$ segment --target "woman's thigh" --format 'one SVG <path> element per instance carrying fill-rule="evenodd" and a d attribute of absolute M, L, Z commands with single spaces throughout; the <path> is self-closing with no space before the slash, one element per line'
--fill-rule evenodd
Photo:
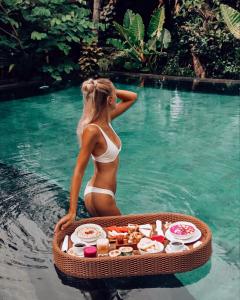
<path fill-rule="evenodd" d="M 107 194 L 94 193 L 90 193 L 86 195 L 84 199 L 85 205 L 88 211 L 91 216 L 110 216 L 121 215 L 120 211 L 116 205 L 115 199 L 111 196 Z"/>

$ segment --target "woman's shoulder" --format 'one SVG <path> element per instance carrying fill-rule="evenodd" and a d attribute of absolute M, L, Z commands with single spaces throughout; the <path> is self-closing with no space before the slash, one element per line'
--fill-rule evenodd
<path fill-rule="evenodd" d="M 94 127 L 96 126 L 91 126 L 87 125 L 84 129 L 82 135 L 82 146 L 84 145 L 88 145 L 92 143 L 96 143 L 98 141 L 99 135 L 98 128 Z"/>
<path fill-rule="evenodd" d="M 83 133 L 83 135 L 96 136 L 98 136 L 99 132 L 99 128 L 98 130 L 97 126 L 91 126 L 96 124 L 89 124 L 84 128 Z"/>

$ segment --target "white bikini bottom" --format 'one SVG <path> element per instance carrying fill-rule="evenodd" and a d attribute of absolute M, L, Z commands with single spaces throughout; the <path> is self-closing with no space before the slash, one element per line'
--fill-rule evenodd
<path fill-rule="evenodd" d="M 84 198 L 87 194 L 92 193 L 96 193 L 107 194 L 111 196 L 112 196 L 113 199 L 115 199 L 115 197 L 114 193 L 110 190 L 97 187 L 95 187 L 87 185 L 84 192 Z"/>

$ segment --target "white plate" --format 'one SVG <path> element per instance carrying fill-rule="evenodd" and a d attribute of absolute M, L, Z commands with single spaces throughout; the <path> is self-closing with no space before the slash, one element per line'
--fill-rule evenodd
<path fill-rule="evenodd" d="M 79 226 L 75 229 L 74 233 L 77 237 L 78 239 L 83 241 L 87 243 L 90 243 L 95 241 L 101 237 L 103 237 L 104 234 L 106 238 L 106 234 L 102 227 L 96 224 L 88 223 L 89 224 L 84 224 Z M 80 238 L 78 235 L 78 230 L 83 229 L 81 228 L 85 228 L 88 227 L 93 228 L 100 232 L 100 236 L 98 236 L 95 238 Z"/>
<path fill-rule="evenodd" d="M 99 231 L 101 236 L 102 232 L 104 232 L 103 228 L 100 226 L 96 224 L 90 223 L 86 223 L 88 224 L 84 224 L 77 227 L 74 232 L 78 237 L 78 231 L 83 229 L 84 228 L 92 228 L 98 231 L 98 233 Z M 98 235 L 97 237 L 87 238 L 80 237 L 78 238 L 87 242 L 91 242 L 94 241 L 100 237 Z"/>
<path fill-rule="evenodd" d="M 182 252 L 190 249 L 189 248 L 189 247 L 185 245 L 184 244 L 184 248 L 181 250 L 172 250 L 170 246 L 168 244 L 165 249 L 165 252 L 168 253 L 173 253 Z"/>
<path fill-rule="evenodd" d="M 150 252 L 143 250 L 140 248 L 139 249 L 139 244 L 141 244 L 141 242 L 139 242 L 137 246 L 140 253 L 141 254 L 154 254 L 161 253 L 164 249 L 164 245 L 161 243 L 157 241 L 152 241 L 156 244 L 155 245 L 157 248 L 155 252 Z"/>
<path fill-rule="evenodd" d="M 165 233 L 165 237 L 170 241 L 180 241 L 185 244 L 192 243 L 200 239 L 202 235 L 200 230 L 196 227 L 196 229 L 192 237 L 188 239 L 179 239 L 173 236 L 170 231 L 169 228 Z"/>
<path fill-rule="evenodd" d="M 106 238 L 106 234 L 105 231 L 102 231 L 101 235 L 96 239 L 92 241 L 89 241 L 87 242 L 81 239 L 76 235 L 75 231 L 74 231 L 71 236 L 71 241 L 75 244 L 79 243 L 83 243 L 90 246 L 96 245 L 97 241 L 97 239 L 104 238 Z"/>

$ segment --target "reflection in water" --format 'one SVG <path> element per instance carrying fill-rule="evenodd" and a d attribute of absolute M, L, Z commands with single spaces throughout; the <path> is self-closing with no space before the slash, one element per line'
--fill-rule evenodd
<path fill-rule="evenodd" d="M 172 120 L 176 120 L 179 116 L 180 115 L 182 110 L 183 110 L 183 101 L 182 101 L 178 92 L 179 91 L 175 91 L 174 97 L 170 100 L 170 112 Z"/>
<path fill-rule="evenodd" d="M 55 272 L 52 260 L 52 251 L 51 246 L 53 227 L 59 217 L 65 213 L 66 209 L 62 204 L 69 194 L 56 185 L 27 171 L 21 171 L 0 163 L 0 210 L 1 214 L 0 225 L 0 275 L 0 295 L 4 300 L 13 299 L 35 300 L 44 299 L 92 299 L 116 299 L 160 299 L 155 296 L 157 290 L 164 296 L 163 300 L 172 299 L 174 294 L 179 299 L 190 300 L 194 299 L 187 290 L 174 275 L 116 279 L 100 280 L 81 280 L 69 277 L 59 271 Z M 78 215 L 85 216 L 84 206 L 80 204 Z"/>

